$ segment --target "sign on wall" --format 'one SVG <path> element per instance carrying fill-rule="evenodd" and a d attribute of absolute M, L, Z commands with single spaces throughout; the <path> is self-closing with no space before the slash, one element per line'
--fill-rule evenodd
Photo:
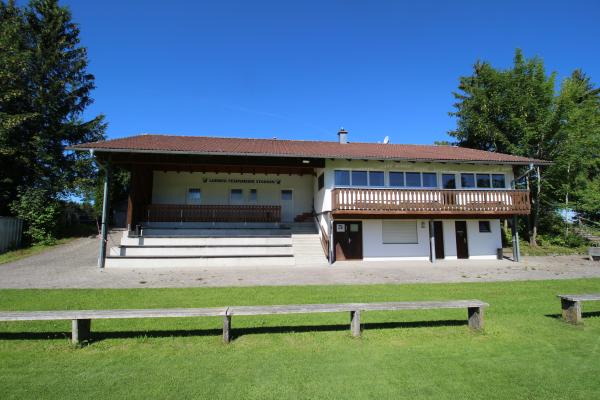
<path fill-rule="evenodd" d="M 281 179 L 249 179 L 237 178 L 203 177 L 202 182 L 206 184 L 209 183 L 223 183 L 246 184 L 268 184 L 281 185 Z"/>

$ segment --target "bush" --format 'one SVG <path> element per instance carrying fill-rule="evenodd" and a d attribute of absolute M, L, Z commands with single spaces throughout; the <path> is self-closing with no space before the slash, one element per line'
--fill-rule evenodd
<path fill-rule="evenodd" d="M 59 221 L 60 209 L 60 204 L 50 191 L 38 188 L 29 188 L 24 190 L 20 190 L 16 200 L 12 203 L 11 208 L 14 213 L 20 218 L 24 220 L 25 226 L 24 235 L 34 244 L 53 244 L 56 240 L 56 233 Z"/>

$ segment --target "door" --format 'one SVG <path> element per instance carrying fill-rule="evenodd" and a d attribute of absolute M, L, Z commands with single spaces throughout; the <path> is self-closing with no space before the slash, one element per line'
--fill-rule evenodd
<path fill-rule="evenodd" d="M 363 246 L 362 241 L 362 221 L 334 221 L 334 232 L 335 254 L 336 260 L 342 261 L 345 260 L 349 260 L 362 259 Z"/>
<path fill-rule="evenodd" d="M 467 226 L 466 221 L 455 221 L 456 238 L 457 252 L 457 258 L 461 259 L 465 259 L 469 258 L 468 244 L 467 235 Z"/>
<path fill-rule="evenodd" d="M 435 245 L 436 259 L 445 259 L 444 246 L 443 225 L 442 221 L 434 221 L 434 231 Z"/>
<path fill-rule="evenodd" d="M 294 218 L 293 190 L 289 189 L 281 190 L 280 200 L 281 210 L 281 218 L 282 222 L 293 222 Z"/>

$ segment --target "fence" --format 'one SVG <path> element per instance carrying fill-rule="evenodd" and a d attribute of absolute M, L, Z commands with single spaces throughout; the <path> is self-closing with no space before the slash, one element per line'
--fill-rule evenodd
<path fill-rule="evenodd" d="M 17 218 L 9 217 L 0 217 L 0 254 L 10 249 L 19 247 L 21 244 L 23 224 L 23 221 Z"/>

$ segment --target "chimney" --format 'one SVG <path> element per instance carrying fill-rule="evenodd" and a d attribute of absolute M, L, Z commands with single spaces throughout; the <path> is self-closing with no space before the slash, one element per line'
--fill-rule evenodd
<path fill-rule="evenodd" d="M 339 139 L 339 143 L 342 144 L 346 144 L 347 142 L 347 136 L 348 132 L 342 127 L 339 131 L 338 133 Z"/>

